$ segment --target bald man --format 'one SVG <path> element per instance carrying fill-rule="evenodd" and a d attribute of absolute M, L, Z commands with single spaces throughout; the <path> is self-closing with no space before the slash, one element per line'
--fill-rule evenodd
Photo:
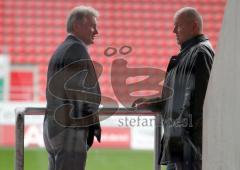
<path fill-rule="evenodd" d="M 162 97 L 157 99 L 159 102 L 152 102 L 154 99 L 140 99 L 134 102 L 134 105 L 139 108 L 147 107 L 154 110 L 158 109 L 163 118 L 164 133 L 161 142 L 161 152 L 159 158 L 159 163 L 167 166 L 167 170 L 200 170 L 202 162 L 202 133 L 203 105 L 214 55 L 213 49 L 208 39 L 204 36 L 202 27 L 203 25 L 202 17 L 196 9 L 190 7 L 186 7 L 176 11 L 174 18 L 174 28 L 173 32 L 176 36 L 176 40 L 180 47 L 180 51 L 178 55 L 172 57 L 168 66 L 164 86 L 171 88 L 174 92 L 171 98 L 164 102 L 161 102 L 161 99 L 169 95 L 167 90 L 163 89 Z"/>

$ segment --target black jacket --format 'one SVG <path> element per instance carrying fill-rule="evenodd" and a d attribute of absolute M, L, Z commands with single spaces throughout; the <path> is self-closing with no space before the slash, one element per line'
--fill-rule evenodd
<path fill-rule="evenodd" d="M 172 57 L 168 66 L 164 86 L 173 90 L 173 95 L 163 103 L 161 103 L 161 113 L 163 118 L 164 132 L 163 138 L 161 144 L 161 153 L 158 161 L 162 164 L 166 164 L 169 162 L 174 162 L 188 160 L 190 159 L 195 160 L 201 160 L 202 146 L 202 129 L 203 109 L 203 105 L 213 60 L 214 52 L 210 43 L 204 35 L 199 35 L 183 43 L 180 53 L 176 56 Z M 162 97 L 169 96 L 168 92 L 163 90 Z"/>

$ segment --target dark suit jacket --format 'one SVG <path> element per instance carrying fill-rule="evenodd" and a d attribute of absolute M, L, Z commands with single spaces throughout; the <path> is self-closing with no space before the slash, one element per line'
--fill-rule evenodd
<path fill-rule="evenodd" d="M 99 86 L 97 78 L 93 64 L 90 58 L 89 54 L 85 45 L 82 41 L 70 34 L 65 40 L 57 49 L 53 55 L 51 59 L 48 67 L 47 84 L 46 94 L 47 100 L 47 113 L 45 117 L 45 121 L 48 121 L 49 127 L 49 132 L 50 138 L 56 135 L 60 132 L 65 128 L 70 128 L 62 126 L 54 120 L 54 116 L 55 112 L 59 107 L 63 107 L 63 111 L 66 107 L 66 117 L 75 118 L 79 118 L 90 115 L 94 113 L 98 110 L 99 105 L 101 101 L 101 95 Z M 93 142 L 94 129 L 100 129 L 100 123 L 93 125 L 89 125 L 88 129 L 89 129 L 88 141 L 88 145 L 91 146 Z M 92 102 L 88 94 L 89 93 L 95 94 L 94 102 Z M 69 113 L 68 107 L 72 107 L 71 113 Z M 79 63 L 77 65 L 74 63 Z"/>

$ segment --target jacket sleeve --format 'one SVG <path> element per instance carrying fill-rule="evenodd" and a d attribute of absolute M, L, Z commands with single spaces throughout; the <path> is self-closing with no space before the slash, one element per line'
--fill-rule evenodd
<path fill-rule="evenodd" d="M 165 104 L 169 97 L 173 95 L 173 90 L 170 88 L 164 85 L 163 84 L 162 91 L 162 96 L 160 97 L 153 98 L 148 100 L 149 104 L 150 103 L 148 107 L 146 108 L 149 110 L 154 111 L 152 112 L 157 112 L 161 113 Z M 170 70 L 175 66 L 176 60 L 178 56 L 172 56 L 169 63 L 167 68 L 166 75 L 167 75 Z M 166 80 L 166 77 L 165 78 Z"/>
<path fill-rule="evenodd" d="M 203 108 L 204 100 L 208 84 L 208 82 L 212 65 L 213 59 L 213 57 L 207 52 L 203 50 L 200 50 L 196 52 L 196 58 L 193 64 L 192 70 L 190 71 L 189 78 L 186 83 L 185 95 L 184 98 L 183 111 L 189 120 L 188 121 L 190 128 L 191 126 L 190 131 L 201 131 L 202 127 L 203 112 Z"/>
<path fill-rule="evenodd" d="M 93 85 L 97 83 L 96 81 L 97 81 L 94 68 L 92 66 L 92 62 L 86 48 L 83 46 L 79 44 L 73 44 L 68 50 L 65 56 L 64 63 L 66 67 L 70 66 L 68 70 L 71 72 L 75 72 L 75 73 L 72 77 L 68 77 L 68 82 L 66 82 L 66 88 L 69 88 L 70 90 L 66 89 L 66 95 L 68 98 L 70 102 L 74 107 L 73 114 L 74 117 L 85 116 L 93 113 L 97 110 L 100 103 L 100 99 L 98 100 L 97 98 L 97 102 L 93 104 L 88 101 L 92 94 L 88 94 L 80 93 L 80 91 L 89 92 L 94 92 L 92 91 L 87 91 L 92 88 L 94 89 Z M 89 126 L 89 130 L 87 140 L 88 147 L 89 149 L 92 145 L 94 140 L 95 135 L 100 143 L 101 137 L 101 129 L 100 122 L 95 124 Z M 91 77 L 89 78 L 91 79 L 87 79 L 87 76 Z M 76 65 L 74 63 L 80 63 Z M 100 95 L 99 98 L 101 98 Z"/>
<path fill-rule="evenodd" d="M 80 64 L 85 61 L 83 60 L 85 59 L 89 59 L 89 56 L 87 51 L 85 47 L 82 45 L 75 43 L 69 47 L 64 57 L 64 63 L 65 69 L 64 74 L 66 81 L 64 85 L 65 92 L 68 100 L 70 104 L 72 104 L 73 108 L 72 115 L 74 117 L 84 116 L 88 114 L 87 111 L 87 106 L 85 102 L 84 102 L 87 97 L 83 94 L 79 93 L 83 90 L 84 90 L 84 86 L 83 82 L 85 81 L 87 72 L 88 72 L 88 69 L 86 64 Z"/>
<path fill-rule="evenodd" d="M 192 100 L 191 103 L 190 111 L 192 114 L 192 119 L 194 127 L 199 128 L 197 127 L 202 128 L 203 110 L 203 106 L 207 88 L 211 70 L 212 66 L 213 59 L 212 56 L 208 55 L 208 53 L 204 52 L 199 52 L 198 55 L 194 69 L 195 79 L 195 87 L 192 94 L 191 99 Z"/>

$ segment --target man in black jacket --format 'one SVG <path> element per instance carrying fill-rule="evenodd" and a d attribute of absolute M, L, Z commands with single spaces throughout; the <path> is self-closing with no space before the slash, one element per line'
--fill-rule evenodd
<path fill-rule="evenodd" d="M 133 103 L 139 108 L 148 107 L 148 108 L 160 111 L 163 118 L 164 133 L 161 142 L 161 152 L 159 158 L 159 163 L 166 165 L 168 170 L 201 170 L 202 152 L 202 135 L 203 105 L 209 78 L 214 55 L 214 51 L 209 41 L 202 33 L 202 17 L 196 9 L 189 7 L 185 7 L 176 12 L 174 19 L 174 29 L 173 31 L 176 35 L 177 43 L 181 46 L 181 50 L 177 56 L 172 57 L 168 66 L 164 84 L 164 87 L 161 98 L 153 99 L 139 99 Z M 169 99 L 169 89 L 173 90 L 172 96 Z"/>
<path fill-rule="evenodd" d="M 101 99 L 101 95 L 97 77 L 93 64 L 88 53 L 87 46 L 93 43 L 96 34 L 98 34 L 97 27 L 97 20 L 98 12 L 94 9 L 90 7 L 81 6 L 73 9 L 70 13 L 67 19 L 67 29 L 68 35 L 62 44 L 57 49 L 54 53 L 50 61 L 48 69 L 47 88 L 46 92 L 47 102 L 47 112 L 44 121 L 44 140 L 46 148 L 49 154 L 49 170 L 84 170 L 87 156 L 87 151 L 92 145 L 94 136 L 96 136 L 100 143 L 101 131 L 97 112 Z M 92 121 L 88 118 L 93 118 Z M 88 119 L 83 119 L 87 117 Z"/>

